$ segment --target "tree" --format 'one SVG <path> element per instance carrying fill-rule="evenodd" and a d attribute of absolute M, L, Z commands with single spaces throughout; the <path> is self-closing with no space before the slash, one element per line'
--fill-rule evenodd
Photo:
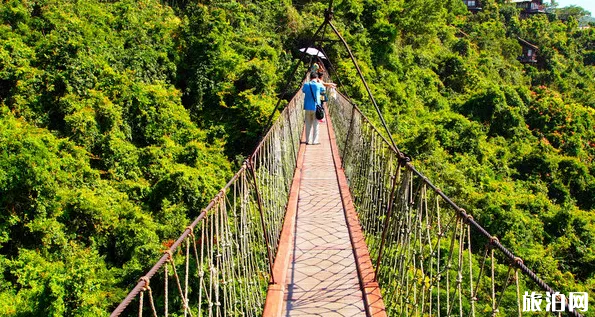
<path fill-rule="evenodd" d="M 575 20 L 579 20 L 584 17 L 590 16 L 591 14 L 592 13 L 579 6 L 573 5 L 571 5 L 566 7 L 560 8 L 556 8 L 554 12 L 555 12 L 558 18 L 563 21 L 568 21 L 571 17 L 575 19 Z"/>

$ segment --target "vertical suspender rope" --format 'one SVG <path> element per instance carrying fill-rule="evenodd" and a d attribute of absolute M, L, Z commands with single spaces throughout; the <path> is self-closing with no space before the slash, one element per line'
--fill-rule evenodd
<path fill-rule="evenodd" d="M 266 228 L 262 198 L 260 194 L 257 180 L 256 175 L 252 161 L 252 156 L 247 161 L 247 168 L 250 173 L 252 177 L 255 188 L 255 192 L 257 196 L 257 200 L 260 216 L 261 224 L 263 229 L 263 233 L 269 261 L 269 267 L 271 279 L 271 283 L 275 284 L 275 280 L 273 274 L 273 261 L 272 252 L 269 239 Z"/>
<path fill-rule="evenodd" d="M 267 121 L 265 128 L 269 129 L 272 123 L 273 119 L 273 118 L 279 107 L 279 105 L 285 96 L 286 92 L 289 87 L 291 83 L 291 79 L 293 79 L 302 62 L 301 58 L 296 64 L 293 69 L 290 76 L 289 75 L 288 80 L 286 83 L 284 87 L 281 95 L 278 99 L 276 104 L 272 112 Z M 264 136 L 264 131 L 263 134 Z"/>
<path fill-rule="evenodd" d="M 327 61 L 330 67 L 330 71 L 331 71 L 336 74 L 337 74 L 336 78 L 340 87 L 345 87 L 342 83 L 340 77 L 338 76 L 338 72 L 331 61 L 327 57 Z M 351 101 L 351 97 L 348 94 L 346 90 L 347 89 L 343 89 L 341 93 L 352 103 Z M 323 54 L 328 57 L 328 55 L 322 46 L 321 45 L 320 49 Z M 330 77 L 330 73 L 329 71 L 329 75 Z"/>
<path fill-rule="evenodd" d="M 290 111 L 286 111 L 286 114 L 289 125 L 289 129 L 291 144 L 291 148 L 295 163 L 297 164 L 297 155 L 295 147 L 293 142 L 294 140 L 294 136 L 293 127 L 291 119 L 291 113 L 288 112 Z"/>
<path fill-rule="evenodd" d="M 384 128 L 391 142 L 392 147 L 396 150 L 400 157 L 405 157 L 400 151 L 396 145 L 393 138 L 391 133 L 378 106 L 366 81 L 358 65 L 356 60 L 347 43 L 333 24 L 330 20 L 325 21 L 332 29 L 337 36 L 341 41 L 348 53 L 357 71 L 359 76 L 362 81 L 379 117 Z"/>
<path fill-rule="evenodd" d="M 345 168 L 347 160 L 348 160 L 349 148 L 350 139 L 353 133 L 354 123 L 354 119 L 356 111 L 356 107 L 352 106 L 351 116 L 350 121 L 349 127 L 345 141 L 343 152 L 343 156 L 341 159 L 342 167 Z"/>
<path fill-rule="evenodd" d="M 378 255 L 376 261 L 376 269 L 375 280 L 380 272 L 379 271 L 380 265 L 382 258 L 383 251 L 389 226 L 393 208 L 395 196 L 395 190 L 397 186 L 397 182 L 399 182 L 400 175 L 402 164 L 401 166 L 401 161 L 398 161 L 396 170 L 393 176 L 388 206 L 387 207 L 387 212 L 385 220 L 381 237 L 381 243 L 379 248 Z"/>
<path fill-rule="evenodd" d="M 270 128 L 272 120 L 278 108 L 281 101 L 286 94 L 287 90 L 291 84 L 293 79 L 299 68 L 299 67 L 303 61 L 303 55 L 298 61 L 294 67 L 291 74 L 288 78 L 283 90 L 281 97 L 279 97 L 275 107 L 272 112 L 269 118 L 265 127 Z M 308 42 L 308 47 L 312 43 L 314 43 L 316 38 L 327 22 L 325 22 L 319 26 L 319 27 Z M 302 83 L 308 72 L 302 77 Z"/>

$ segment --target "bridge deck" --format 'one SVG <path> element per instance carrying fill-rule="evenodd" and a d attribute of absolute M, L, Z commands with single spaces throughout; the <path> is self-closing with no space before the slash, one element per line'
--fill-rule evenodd
<path fill-rule="evenodd" d="M 287 273 L 287 284 L 284 295 L 283 316 L 366 316 L 358 275 L 342 202 L 326 124 L 320 124 L 320 145 L 307 145 L 304 153 L 301 183 L 299 193 L 294 241 Z"/>

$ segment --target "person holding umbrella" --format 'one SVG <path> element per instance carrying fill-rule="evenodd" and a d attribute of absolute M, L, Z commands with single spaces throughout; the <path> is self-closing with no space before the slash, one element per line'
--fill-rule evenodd
<path fill-rule="evenodd" d="M 325 86 L 318 81 L 318 75 L 315 71 L 310 74 L 310 81 L 304 84 L 301 91 L 305 94 L 304 99 L 305 120 L 306 132 L 306 144 L 313 145 L 319 144 L 318 139 L 318 121 L 316 117 L 316 106 L 320 105 L 321 95 L 325 93 Z"/>

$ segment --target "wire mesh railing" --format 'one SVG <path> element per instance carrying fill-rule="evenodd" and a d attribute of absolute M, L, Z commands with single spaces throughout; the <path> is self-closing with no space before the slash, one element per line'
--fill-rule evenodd
<path fill-rule="evenodd" d="M 253 153 L 234 176 L 147 273 L 139 281 L 110 316 L 141 316 L 145 313 L 150 316 L 259 316 L 262 312 L 268 284 L 272 281 L 271 268 L 277 248 L 290 187 L 296 165 L 301 133 L 303 129 L 303 94 L 297 94 L 288 104 Z"/>
<path fill-rule="evenodd" d="M 343 166 L 371 256 L 376 265 L 376 273 L 388 315 L 461 316 L 517 316 L 534 314 L 523 311 L 525 306 L 536 304 L 520 290 L 542 290 L 556 295 L 550 297 L 548 310 L 580 317 L 569 301 L 542 281 L 517 258 L 420 173 L 395 149 L 348 99 L 339 94 L 338 98 L 329 100 L 329 109 Z M 256 316 L 261 315 L 268 283 L 273 281 L 272 266 L 277 249 L 303 127 L 302 94 L 298 93 L 291 101 L 245 164 L 139 282 L 112 314 L 164 316 Z"/>
<path fill-rule="evenodd" d="M 576 316 L 580 315 L 564 295 L 556 292 L 540 279 L 508 250 L 410 164 L 408 160 L 384 138 L 359 109 L 340 93 L 337 98 L 329 100 L 329 109 L 343 166 L 370 254 L 375 266 L 377 279 L 381 288 L 387 314 L 391 316 L 514 316 L 543 314 L 545 310 Z M 544 291 L 553 295 L 536 302 L 524 292 Z M 528 306 L 542 301 L 550 304 L 533 313 L 525 311 Z"/>

